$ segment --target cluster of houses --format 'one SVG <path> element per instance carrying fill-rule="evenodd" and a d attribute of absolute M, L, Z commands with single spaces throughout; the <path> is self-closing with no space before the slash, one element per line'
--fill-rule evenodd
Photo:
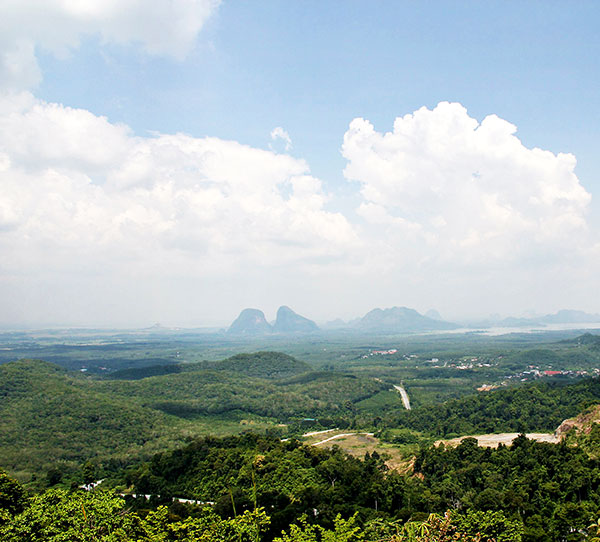
<path fill-rule="evenodd" d="M 392 355 L 397 353 L 399 351 L 396 349 L 390 349 L 388 350 L 372 350 L 369 354 L 365 354 L 360 357 L 363 359 L 365 359 L 371 356 L 378 355 Z"/>

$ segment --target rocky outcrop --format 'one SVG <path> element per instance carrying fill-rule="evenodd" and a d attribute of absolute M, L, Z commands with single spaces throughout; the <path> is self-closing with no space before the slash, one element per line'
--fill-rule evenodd
<path fill-rule="evenodd" d="M 578 434 L 589 434 L 594 424 L 600 423 L 600 405 L 595 405 L 573 418 L 567 419 L 562 422 L 560 426 L 556 429 L 555 433 L 558 437 L 563 438 L 569 433 L 574 431 Z"/>
<path fill-rule="evenodd" d="M 272 332 L 272 326 L 266 321 L 264 313 L 257 309 L 247 308 L 242 310 L 239 316 L 231 325 L 228 330 L 228 334 L 237 335 L 258 335 L 267 334 Z"/>
<path fill-rule="evenodd" d="M 405 307 L 393 307 L 385 309 L 375 308 L 354 324 L 355 328 L 366 331 L 384 333 L 394 333 L 426 331 L 453 329 L 459 327 L 451 323 L 433 319 L 422 315 L 415 310 Z"/>
<path fill-rule="evenodd" d="M 296 313 L 293 310 L 286 306 L 281 306 L 278 310 L 276 320 L 273 327 L 273 330 L 278 333 L 308 333 L 318 331 L 319 329 L 315 322 Z"/>

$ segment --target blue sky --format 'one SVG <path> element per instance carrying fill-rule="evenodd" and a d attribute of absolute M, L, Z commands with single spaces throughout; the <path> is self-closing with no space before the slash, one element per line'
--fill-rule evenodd
<path fill-rule="evenodd" d="M 598 9 L 594 2 L 419 2 L 223 2 L 200 33 L 192 51 L 182 61 L 139 54 L 131 47 L 116 46 L 100 47 L 97 38 L 90 37 L 65 60 L 45 54 L 41 65 L 45 77 L 36 94 L 44 99 L 84 108 L 132 127 L 137 133 L 182 131 L 197 136 L 214 136 L 264 147 L 270 142 L 269 134 L 273 127 L 282 125 L 293 137 L 295 154 L 310 159 L 311 169 L 325 180 L 340 179 L 344 163 L 338 153 L 342 135 L 351 120 L 359 115 L 369 119 L 382 131 L 390 128 L 394 118 L 425 106 L 431 108 L 441 101 L 459 101 L 477 120 L 493 113 L 517 125 L 522 143 L 558 152 L 573 152 L 578 158 L 578 174 L 585 184 L 594 183 L 599 168 L 596 146 L 600 134 Z"/>
<path fill-rule="evenodd" d="M 173 2 L 173 10 L 155 14 L 160 3 L 128 0 L 122 13 L 91 0 L 82 9 L 68 8 L 58 2 L 5 4 L 2 86 L 5 116 L 23 115 L 23 122 L 0 124 L 7 140 L 29 141 L 42 117 L 49 139 L 73 151 L 49 150 L 46 140 L 8 149 L 7 183 L 27 173 L 21 163 L 34 164 L 45 180 L 42 188 L 30 176 L 31 190 L 60 196 L 61 206 L 34 202 L 6 216 L 0 246 L 16 265 L 0 268 L 9 301 L 1 322 L 138 325 L 150 321 L 195 325 L 225 322 L 247 304 L 272 312 L 283 303 L 317 319 L 356 316 L 375 306 L 408 305 L 423 311 L 433 307 L 454 318 L 496 313 L 549 312 L 566 306 L 600 312 L 591 296 L 599 263 L 599 69 L 598 11 L 596 2 L 227 2 Z M 173 147 L 134 183 L 126 177 L 142 168 L 139 157 L 157 154 L 156 145 Z M 394 120 L 424 108 L 430 112 L 397 128 L 412 142 L 382 136 L 394 130 Z M 488 116 L 500 119 L 486 137 L 469 138 Z M 357 117 L 367 120 L 374 133 L 366 138 L 348 127 Z M 82 145 L 87 136 L 112 150 L 93 157 Z M 95 218 L 88 237 L 72 234 L 84 222 L 81 207 Z M 249 174 L 257 160 L 272 183 L 254 191 L 260 178 Z M 44 269 L 49 231 L 54 231 L 51 270 Z M 277 126 L 290 136 L 291 147 L 270 135 Z M 4 192 L 23 201 L 23 181 Z M 490 180 L 473 192 L 467 176 Z M 575 155 L 576 169 L 557 157 L 559 152 Z M 226 163 L 204 167 L 208 156 L 223 156 Z M 142 272 L 129 262 L 127 254 L 136 249 Z M 182 168 L 172 156 L 182 152 L 191 162 Z M 30 131 L 9 135 L 8 127 L 28 125 Z M 193 290 L 199 301 L 193 311 L 185 304 Z M 239 225 L 230 228 L 226 215 L 239 216 Z M 456 108 L 435 108 L 441 101 L 457 104 Z M 201 190 L 193 182 L 194 173 L 206 183 Z M 182 198 L 190 204 L 185 209 L 171 205 Z M 118 154 L 119 146 L 132 149 L 127 156 Z M 189 139 L 173 140 L 172 134 L 185 134 Z M 207 187 L 218 187 L 222 195 L 217 197 Z M 553 154 L 537 156 L 534 147 Z M 97 262 L 111 260 L 101 272 Z M 444 133 L 433 132 L 448 120 Z M 6 209 L 16 208 L 7 196 Z"/>

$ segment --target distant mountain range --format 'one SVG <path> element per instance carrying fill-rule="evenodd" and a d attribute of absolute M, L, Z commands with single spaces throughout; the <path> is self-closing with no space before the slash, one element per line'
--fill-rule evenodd
<path fill-rule="evenodd" d="M 387 334 L 457 329 L 459 325 L 444 321 L 436 311 L 429 312 L 433 317 L 425 316 L 410 308 L 404 307 L 394 307 L 384 309 L 378 308 L 372 310 L 361 318 L 348 323 L 339 320 L 329 323 L 326 327 L 330 329 L 336 329 L 348 332 L 357 332 L 379 334 Z M 248 308 L 244 309 L 228 329 L 228 334 L 254 336 L 273 334 L 293 334 L 318 332 L 319 328 L 315 322 L 296 313 L 287 306 L 283 306 L 278 309 L 276 321 L 272 325 L 267 321 L 263 312 L 257 309 Z"/>
<path fill-rule="evenodd" d="M 390 308 L 375 308 L 362 317 L 348 322 L 338 319 L 324 324 L 322 329 L 343 333 L 392 334 L 413 333 L 450 330 L 466 327 L 517 327 L 544 326 L 552 324 L 569 324 L 600 323 L 600 314 L 592 314 L 575 310 L 561 310 L 554 314 L 536 317 L 523 317 L 494 318 L 484 321 L 460 324 L 445 321 L 436 310 L 431 309 L 424 315 L 411 308 L 394 306 Z M 244 309 L 228 329 L 228 334 L 235 335 L 257 336 L 279 334 L 302 334 L 319 332 L 321 330 L 314 321 L 298 314 L 285 305 L 278 308 L 276 320 L 272 324 L 267 321 L 264 314 L 261 310 L 250 308 Z"/>
<path fill-rule="evenodd" d="M 590 314 L 582 311 L 574 310 L 560 310 L 555 314 L 551 314 L 544 316 L 539 320 L 545 323 L 551 324 L 555 323 L 593 323 L 600 322 L 600 314 Z"/>
<path fill-rule="evenodd" d="M 353 323 L 353 328 L 364 331 L 379 333 L 397 333 L 421 331 L 448 330 L 455 329 L 461 326 L 436 318 L 436 319 L 421 314 L 413 309 L 405 307 L 394 307 L 385 309 L 376 308 L 372 310 L 359 320 Z"/>
<path fill-rule="evenodd" d="M 525 327 L 538 325 L 543 326 L 551 324 L 572 324 L 595 323 L 600 323 L 600 314 L 595 314 L 587 313 L 583 311 L 562 309 L 553 314 L 548 314 L 543 316 L 527 317 L 509 317 L 499 320 L 487 320 L 476 324 L 482 327 Z"/>

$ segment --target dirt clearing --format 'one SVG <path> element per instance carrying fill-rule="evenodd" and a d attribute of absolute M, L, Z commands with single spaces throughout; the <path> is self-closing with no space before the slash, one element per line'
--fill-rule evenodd
<path fill-rule="evenodd" d="M 402 471 L 406 470 L 410 464 L 411 460 L 403 455 L 400 449 L 391 445 L 384 444 L 371 433 L 350 433 L 341 431 L 335 432 L 332 431 L 324 440 L 322 435 L 312 435 L 305 439 L 306 444 L 322 447 L 331 447 L 336 445 L 346 452 L 356 457 L 363 458 L 367 451 L 371 454 L 375 451 L 382 456 L 387 455 L 386 464 L 390 469 Z"/>
<path fill-rule="evenodd" d="M 468 438 L 476 438 L 479 446 L 486 447 L 497 448 L 499 444 L 510 445 L 519 434 L 520 433 L 502 433 L 498 434 L 474 435 L 460 437 L 447 440 L 439 440 L 434 443 L 437 446 L 443 443 L 447 446 L 458 446 L 463 439 Z M 555 444 L 561 440 L 554 433 L 528 433 L 524 435 L 529 439 L 541 442 L 547 442 Z"/>

